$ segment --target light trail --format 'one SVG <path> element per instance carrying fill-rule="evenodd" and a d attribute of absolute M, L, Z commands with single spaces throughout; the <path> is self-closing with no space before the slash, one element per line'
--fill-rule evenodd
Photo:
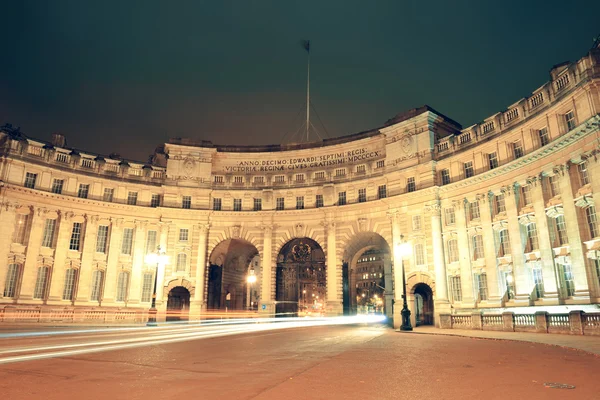
<path fill-rule="evenodd" d="M 116 350 L 120 350 L 153 345 L 158 345 L 241 334 L 273 330 L 332 325 L 342 325 L 380 322 L 386 318 L 382 316 L 356 316 L 352 317 L 295 318 L 257 318 L 214 322 L 193 324 L 185 326 L 173 326 L 126 328 L 72 331 L 76 338 L 83 333 L 113 333 L 117 330 L 127 334 L 136 333 L 148 333 L 153 336 L 134 337 L 80 343 L 12 348 L 0 350 L 0 354 L 31 353 L 35 354 L 18 355 L 0 358 L 0 364 L 4 364 L 94 353 Z"/>

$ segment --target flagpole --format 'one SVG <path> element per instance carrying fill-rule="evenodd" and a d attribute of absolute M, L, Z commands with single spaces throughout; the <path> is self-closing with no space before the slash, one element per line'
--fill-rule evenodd
<path fill-rule="evenodd" d="M 311 42 L 308 42 L 307 50 L 308 54 L 307 69 L 307 98 L 306 102 L 307 106 L 306 117 L 306 140 L 308 143 L 309 139 L 310 116 L 310 50 L 309 43 Z"/>

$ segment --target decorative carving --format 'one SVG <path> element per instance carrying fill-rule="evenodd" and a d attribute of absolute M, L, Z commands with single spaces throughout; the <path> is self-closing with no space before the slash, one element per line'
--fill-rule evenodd
<path fill-rule="evenodd" d="M 300 223 L 297 223 L 294 228 L 295 235 L 296 237 L 300 237 L 304 236 L 304 225 Z"/>
<path fill-rule="evenodd" d="M 594 206 L 594 200 L 591 194 L 587 194 L 585 195 L 580 197 L 576 199 L 575 200 L 575 205 L 581 208 L 585 208 L 590 206 Z"/>
<path fill-rule="evenodd" d="M 75 214 L 73 212 L 69 211 L 62 213 L 62 218 L 64 218 L 64 220 L 68 222 L 68 221 L 72 220 L 75 216 Z"/>
<path fill-rule="evenodd" d="M 496 222 L 495 221 L 492 225 L 492 228 L 493 230 L 498 232 L 504 230 L 508 228 L 508 221 L 504 220 Z"/>
<path fill-rule="evenodd" d="M 537 186 L 538 179 L 539 180 L 541 180 L 541 174 L 539 178 L 537 177 L 539 176 L 531 176 L 526 179 L 526 184 L 529 185 Z"/>
<path fill-rule="evenodd" d="M 183 163 L 183 169 L 186 176 L 189 177 L 193 174 L 195 167 L 195 162 L 194 160 L 190 158 L 186 158 Z"/>
<path fill-rule="evenodd" d="M 441 207 L 438 201 L 437 203 L 433 203 L 425 205 L 424 210 L 426 212 L 431 214 L 432 215 L 437 216 L 441 216 Z"/>
<path fill-rule="evenodd" d="M 302 241 L 292 247 L 292 256 L 294 261 L 298 262 L 302 262 L 311 261 L 311 248 L 308 244 L 304 243 Z"/>
<path fill-rule="evenodd" d="M 360 218 L 359 217 L 358 222 L 359 231 L 362 232 L 366 231 L 368 228 L 368 219 L 366 218 Z"/>
<path fill-rule="evenodd" d="M 518 220 L 521 225 L 526 226 L 532 223 L 534 223 L 536 222 L 536 218 L 534 214 L 528 214 L 520 216 Z"/>
<path fill-rule="evenodd" d="M 205 235 L 208 233 L 210 226 L 210 224 L 206 223 L 202 223 L 197 225 L 198 228 L 200 233 Z"/>
<path fill-rule="evenodd" d="M 241 231 L 241 227 L 240 225 L 236 225 L 231 228 L 231 234 L 232 238 L 240 238 Z"/>
<path fill-rule="evenodd" d="M 558 216 L 563 215 L 564 215 L 564 208 L 560 205 L 555 205 L 557 206 L 553 206 L 546 209 L 546 215 L 551 218 L 558 218 Z"/>
<path fill-rule="evenodd" d="M 412 152 L 412 148 L 413 140 L 410 134 L 408 134 L 403 136 L 400 140 L 400 146 L 403 152 L 407 154 L 411 154 Z"/>
<path fill-rule="evenodd" d="M 89 220 L 92 224 L 96 225 L 99 221 L 100 219 L 99 215 L 91 215 L 90 217 L 89 215 Z"/>

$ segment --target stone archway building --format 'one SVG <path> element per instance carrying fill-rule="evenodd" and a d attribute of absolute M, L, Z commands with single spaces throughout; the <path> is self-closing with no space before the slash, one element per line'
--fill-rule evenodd
<path fill-rule="evenodd" d="M 347 249 L 359 232 L 382 237 L 392 250 L 402 240 L 410 240 L 414 254 L 404 262 L 411 288 L 425 275 L 434 294 L 436 313 L 538 305 L 591 304 L 600 303 L 600 234 L 594 204 L 600 197 L 600 168 L 597 159 L 600 124 L 600 49 L 594 49 L 577 62 L 557 65 L 550 72 L 550 81 L 506 109 L 466 128 L 426 105 L 397 115 L 377 129 L 314 143 L 268 146 L 220 146 L 207 142 L 175 138 L 156 151 L 150 163 L 107 157 L 67 147 L 64 137 L 55 134 L 51 143 L 34 139 L 7 125 L 0 130 L 0 191 L 0 309 L 13 316 L 33 310 L 82 310 L 121 310 L 142 311 L 148 308 L 154 266 L 145 265 L 145 255 L 160 245 L 172 261 L 159 268 L 157 305 L 165 312 L 165 286 L 176 280 L 190 282 L 190 315 L 201 315 L 206 306 L 210 255 L 218 244 L 231 238 L 248 241 L 260 256 L 260 312 L 274 313 L 277 257 L 282 247 L 292 239 L 307 237 L 319 244 L 324 252 L 327 281 L 326 311 L 333 316 L 343 313 L 343 265 L 352 261 Z M 390 303 L 402 304 L 400 258 L 390 250 Z M 392 316 L 397 327 L 400 308 L 396 306 Z"/>

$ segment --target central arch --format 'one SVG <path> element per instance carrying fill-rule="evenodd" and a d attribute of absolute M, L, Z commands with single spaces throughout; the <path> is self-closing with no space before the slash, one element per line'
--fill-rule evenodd
<path fill-rule="evenodd" d="M 253 308 L 258 302 L 258 295 L 260 291 L 260 259 L 256 247 L 250 242 L 240 239 L 228 239 L 221 242 L 214 248 L 209 257 L 207 299 L 207 309 L 212 310 L 243 310 Z M 250 274 L 257 277 L 256 281 L 252 282 L 247 279 Z"/>
<path fill-rule="evenodd" d="M 291 240 L 282 247 L 277 259 L 276 282 L 276 313 L 281 316 L 302 315 L 321 315 L 324 311 L 324 305 L 326 301 L 327 281 L 324 252 L 319 244 L 312 239 L 304 237 Z"/>
<path fill-rule="evenodd" d="M 190 291 L 186 288 L 182 286 L 176 286 L 170 290 L 168 294 L 167 307 L 167 314 L 166 321 L 174 321 L 187 320 L 188 318 L 190 302 Z"/>

